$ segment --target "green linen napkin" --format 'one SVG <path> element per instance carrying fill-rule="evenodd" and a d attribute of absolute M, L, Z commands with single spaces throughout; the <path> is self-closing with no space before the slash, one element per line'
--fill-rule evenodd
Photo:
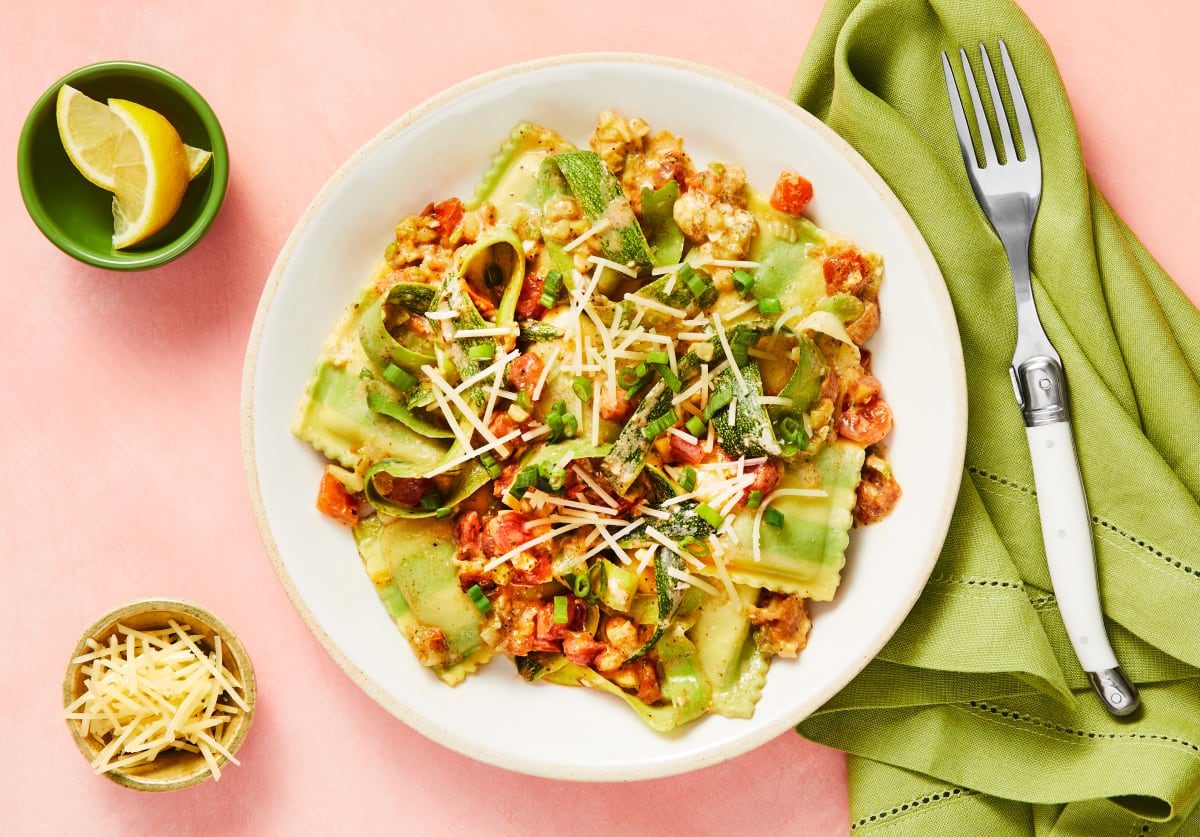
<path fill-rule="evenodd" d="M 1195 445 L 1200 438 L 1200 315 L 1098 193 L 1085 170 L 1068 98 L 1047 45 L 1014 3 L 1002 0 L 829 0 L 796 77 L 791 96 L 848 140 L 887 180 L 923 232 L 943 272 L 958 319 L 968 376 L 969 421 L 965 473 L 947 540 L 927 587 L 895 637 L 846 689 L 798 727 L 803 736 L 848 751 L 853 830 L 892 835 L 1159 835 L 1200 833 L 1200 757 L 1200 471 Z M 1045 328 L 1063 358 L 1072 397 L 1074 429 L 1093 523 L 1103 604 L 1117 657 L 1141 691 L 1144 708 L 1125 722 L 1109 716 L 1089 688 L 1064 632 L 1046 567 L 1025 432 L 1007 371 L 1016 337 L 1013 292 L 1006 256 L 970 190 L 948 108 L 939 53 L 984 42 L 993 48 L 1002 36 L 1009 47 L 1036 126 L 1043 161 L 1044 189 L 1032 245 L 1035 296 Z"/>

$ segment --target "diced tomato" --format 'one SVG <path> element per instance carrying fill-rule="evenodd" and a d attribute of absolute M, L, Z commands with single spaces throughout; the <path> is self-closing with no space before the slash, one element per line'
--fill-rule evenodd
<path fill-rule="evenodd" d="M 541 297 L 544 290 L 545 276 L 539 273 L 526 273 L 515 309 L 517 317 L 521 319 L 539 319 L 548 311 L 540 302 Z"/>
<path fill-rule="evenodd" d="M 774 489 L 780 477 L 780 472 L 778 467 L 771 459 L 760 465 L 748 467 L 745 471 L 754 475 L 754 481 L 746 488 L 740 502 L 744 506 L 752 491 L 760 491 L 763 498 L 769 495 Z"/>
<path fill-rule="evenodd" d="M 459 556 L 465 559 L 477 558 L 481 555 L 482 547 L 481 542 L 482 528 L 478 512 L 473 509 L 460 513 L 455 523 L 455 541 L 457 545 Z"/>
<path fill-rule="evenodd" d="M 567 595 L 567 610 L 568 620 L 564 623 L 558 623 L 554 621 L 555 606 L 553 601 L 546 601 L 541 604 L 536 618 L 536 635 L 543 639 L 563 639 L 569 631 L 578 631 L 582 629 L 586 614 L 586 606 L 582 600 L 574 596 Z"/>
<path fill-rule="evenodd" d="M 400 505 L 412 507 L 417 505 L 434 485 L 433 480 L 421 477 L 411 478 L 398 478 L 384 472 L 380 472 L 373 477 L 373 488 L 389 500 Z"/>
<path fill-rule="evenodd" d="M 669 433 L 669 439 L 668 458 L 674 463 L 697 464 L 704 459 L 705 453 L 702 447 L 687 440 L 674 433 Z"/>
<path fill-rule="evenodd" d="M 448 238 L 461 221 L 464 214 L 464 206 L 458 198 L 449 198 L 438 203 L 433 207 L 433 212 L 439 223 L 439 231 L 442 238 Z"/>
<path fill-rule="evenodd" d="M 854 248 L 847 248 L 827 256 L 822 266 L 827 293 L 831 295 L 840 293 L 857 294 L 868 282 L 872 274 L 871 264 Z"/>
<path fill-rule="evenodd" d="M 543 370 L 544 363 L 540 356 L 533 352 L 525 352 L 510 363 L 507 368 L 507 377 L 511 384 L 519 390 L 532 393 Z"/>
<path fill-rule="evenodd" d="M 603 643 L 597 642 L 592 635 L 584 631 L 565 631 L 562 643 L 564 654 L 570 661 L 579 665 L 590 666 L 595 659 L 606 647 Z"/>
<path fill-rule="evenodd" d="M 318 510 L 345 525 L 353 525 L 358 522 L 360 514 L 358 502 L 345 488 L 341 482 L 330 472 L 326 469 L 320 484 L 317 501 Z"/>
<path fill-rule="evenodd" d="M 513 568 L 512 583 L 520 585 L 535 586 L 549 582 L 553 577 L 553 570 L 549 555 L 543 546 L 538 546 L 516 557 L 512 561 Z"/>
<path fill-rule="evenodd" d="M 506 553 L 529 540 L 530 536 L 526 529 L 524 515 L 515 511 L 503 510 L 488 520 L 483 526 L 482 547 L 484 554 L 490 559 Z"/>
<path fill-rule="evenodd" d="M 879 395 L 868 399 L 865 403 L 854 405 L 839 415 L 837 421 L 837 430 L 840 435 L 854 442 L 864 445 L 874 444 L 886 437 L 893 427 L 893 415 L 887 402 Z"/>
<path fill-rule="evenodd" d="M 799 216 L 803 214 L 813 196 L 813 187 L 810 181 L 795 172 L 784 171 L 780 174 L 770 199 L 770 205 L 779 211 L 794 216 Z"/>

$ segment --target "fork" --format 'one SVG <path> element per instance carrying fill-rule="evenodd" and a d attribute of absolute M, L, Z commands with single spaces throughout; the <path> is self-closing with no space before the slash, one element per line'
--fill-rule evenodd
<path fill-rule="evenodd" d="M 979 49 L 1003 152 L 999 156 L 966 51 L 958 49 L 983 152 L 978 161 L 968 119 L 949 58 L 943 50 L 941 58 L 953 119 L 966 170 L 975 196 L 1004 246 L 1014 283 L 1017 314 L 1017 339 L 1010 371 L 1014 391 L 1026 425 L 1047 562 L 1062 618 L 1080 665 L 1109 712 L 1117 716 L 1130 715 L 1141 702 L 1136 688 L 1123 672 L 1112 649 L 1103 624 L 1090 520 L 1071 429 L 1063 364 L 1040 323 L 1031 286 L 1029 247 L 1042 189 L 1042 166 L 1034 127 L 1005 42 L 999 40 L 999 49 L 1024 156 L 1019 157 L 987 47 L 981 43 Z"/>

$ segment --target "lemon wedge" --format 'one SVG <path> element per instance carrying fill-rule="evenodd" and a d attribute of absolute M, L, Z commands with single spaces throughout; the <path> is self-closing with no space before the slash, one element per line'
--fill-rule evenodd
<path fill-rule="evenodd" d="M 118 136 L 122 129 L 121 124 L 106 105 L 91 98 L 69 85 L 61 85 L 56 100 L 56 118 L 61 141 L 72 163 L 91 182 L 109 191 L 114 191 L 113 162 Z"/>
<path fill-rule="evenodd" d="M 202 172 L 212 158 L 212 153 L 183 143 L 175 129 L 166 118 L 154 110 L 127 100 L 113 99 L 106 105 L 67 85 L 63 85 L 58 92 L 56 113 L 60 137 L 70 160 L 89 181 L 113 193 L 114 249 L 122 249 L 143 241 L 165 226 L 178 209 L 189 181 Z"/>
<path fill-rule="evenodd" d="M 122 122 L 124 130 L 118 133 L 113 156 L 114 197 L 113 202 L 114 230 L 113 249 L 122 249 L 143 241 L 166 226 L 180 206 L 189 181 L 190 167 L 184 145 L 174 127 L 158 112 L 133 102 L 120 99 L 110 99 L 108 105 L 111 112 Z"/>
<path fill-rule="evenodd" d="M 212 152 L 184 144 L 184 148 L 187 158 L 189 166 L 189 179 L 193 179 L 202 172 L 212 157 Z"/>

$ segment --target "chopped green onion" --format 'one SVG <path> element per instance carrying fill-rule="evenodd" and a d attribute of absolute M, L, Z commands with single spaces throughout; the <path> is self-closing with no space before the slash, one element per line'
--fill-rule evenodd
<path fill-rule="evenodd" d="M 786 416 L 780 423 L 779 428 L 781 437 L 790 445 L 793 446 L 798 450 L 802 450 L 807 448 L 809 441 L 809 437 L 804 428 L 802 423 L 793 416 Z"/>
<path fill-rule="evenodd" d="M 660 374 L 664 381 L 672 392 L 677 394 L 681 391 L 683 384 L 680 378 L 666 365 L 662 365 L 657 367 Z"/>
<path fill-rule="evenodd" d="M 780 313 L 782 310 L 782 305 L 779 299 L 773 298 L 763 298 L 758 300 L 758 308 L 759 312 L 765 314 Z"/>
<path fill-rule="evenodd" d="M 685 491 L 690 493 L 695 490 L 697 482 L 697 471 L 690 465 L 686 467 L 680 480 L 680 485 Z"/>
<path fill-rule="evenodd" d="M 543 287 L 543 291 L 539 300 L 539 304 L 546 308 L 552 308 L 556 304 L 557 298 L 561 289 L 563 278 L 561 273 L 556 270 L 551 270 L 546 276 Z"/>
<path fill-rule="evenodd" d="M 492 479 L 497 479 L 501 476 L 502 470 L 500 465 L 490 451 L 486 451 L 479 455 L 479 461 Z"/>
<path fill-rule="evenodd" d="M 677 543 L 679 548 L 686 550 L 695 557 L 703 558 L 708 557 L 711 553 L 711 549 L 708 543 L 691 535 L 687 535 Z"/>
<path fill-rule="evenodd" d="M 699 274 L 689 265 L 685 264 L 678 272 L 678 277 L 683 280 L 693 295 L 699 301 L 704 294 L 708 291 L 709 285 L 703 274 Z"/>
<path fill-rule="evenodd" d="M 554 612 L 553 619 L 556 624 L 567 624 L 569 620 L 568 597 L 564 595 L 559 595 L 554 597 Z"/>
<path fill-rule="evenodd" d="M 424 495 L 420 500 L 420 504 L 421 508 L 427 511 L 433 511 L 440 507 L 443 499 L 439 491 L 434 490 Z"/>
<path fill-rule="evenodd" d="M 572 589 L 575 595 L 580 598 L 585 598 L 589 596 L 591 592 L 591 584 L 589 575 L 586 573 L 575 574 L 572 580 Z"/>
<path fill-rule="evenodd" d="M 442 506 L 435 510 L 435 517 L 439 519 L 443 519 L 452 515 L 453 513 L 453 508 L 451 507 Z"/>
<path fill-rule="evenodd" d="M 418 382 L 417 378 L 406 370 L 390 362 L 383 372 L 385 379 L 404 392 L 410 391 Z"/>
<path fill-rule="evenodd" d="M 778 528 L 784 526 L 784 515 L 777 509 L 772 507 L 765 510 L 763 514 L 763 520 L 770 525 Z"/>
<path fill-rule="evenodd" d="M 733 273 L 732 280 L 737 291 L 743 298 L 750 292 L 756 281 L 755 276 L 742 269 L 738 269 Z"/>
<path fill-rule="evenodd" d="M 711 421 L 714 415 L 721 409 L 728 406 L 733 398 L 733 393 L 729 390 L 724 390 L 713 395 L 703 413 L 706 420 Z"/>
<path fill-rule="evenodd" d="M 537 467 L 541 481 L 545 482 L 546 486 L 550 491 L 557 492 L 562 490 L 565 486 L 566 470 L 553 463 L 545 463 L 538 466 Z"/>
<path fill-rule="evenodd" d="M 495 355 L 496 345 L 491 342 L 485 342 L 470 346 L 467 352 L 468 358 L 475 360 L 491 360 Z"/>
<path fill-rule="evenodd" d="M 539 470 L 537 466 L 528 466 L 519 472 L 514 478 L 510 486 L 509 491 L 516 499 L 521 499 L 529 488 L 536 486 L 540 475 Z"/>
<path fill-rule="evenodd" d="M 593 386 L 590 380 L 583 376 L 577 376 L 572 383 L 572 389 L 581 402 L 589 402 L 593 396 Z"/>
<path fill-rule="evenodd" d="M 655 439 L 678 421 L 678 416 L 673 409 L 666 414 L 656 419 L 643 428 L 643 434 L 644 438 L 651 440 Z"/>
<path fill-rule="evenodd" d="M 719 530 L 724 525 L 724 520 L 718 511 L 706 503 L 700 503 L 695 508 L 695 512 L 699 516 L 715 530 Z"/>
<path fill-rule="evenodd" d="M 652 365 L 659 364 L 667 364 L 669 361 L 668 354 L 664 351 L 659 350 L 655 351 L 650 351 L 645 358 L 645 362 Z"/>
<path fill-rule="evenodd" d="M 484 277 L 485 285 L 490 288 L 497 288 L 501 286 L 505 283 L 504 273 L 498 264 L 490 263 L 484 268 Z"/>
<path fill-rule="evenodd" d="M 746 508 L 751 509 L 757 509 L 761 503 L 762 497 L 762 490 L 752 490 L 749 495 L 746 502 Z"/>
<path fill-rule="evenodd" d="M 564 434 L 567 438 L 571 438 L 575 437 L 578 431 L 578 420 L 574 414 L 568 413 L 563 416 L 563 430 Z"/>
<path fill-rule="evenodd" d="M 690 434 L 698 438 L 706 433 L 706 422 L 697 416 L 691 416 L 685 423 L 685 427 Z"/>
<path fill-rule="evenodd" d="M 477 583 L 467 590 L 467 593 L 478 610 L 486 616 L 492 609 L 491 604 L 479 585 Z"/>
<path fill-rule="evenodd" d="M 635 368 L 631 366 L 626 366 L 618 370 L 617 377 L 618 383 L 621 387 L 626 389 L 640 385 L 641 379 L 637 373 Z"/>
<path fill-rule="evenodd" d="M 529 392 L 525 390 L 519 390 L 514 403 L 519 407 L 526 410 L 532 409 L 532 401 Z"/>

